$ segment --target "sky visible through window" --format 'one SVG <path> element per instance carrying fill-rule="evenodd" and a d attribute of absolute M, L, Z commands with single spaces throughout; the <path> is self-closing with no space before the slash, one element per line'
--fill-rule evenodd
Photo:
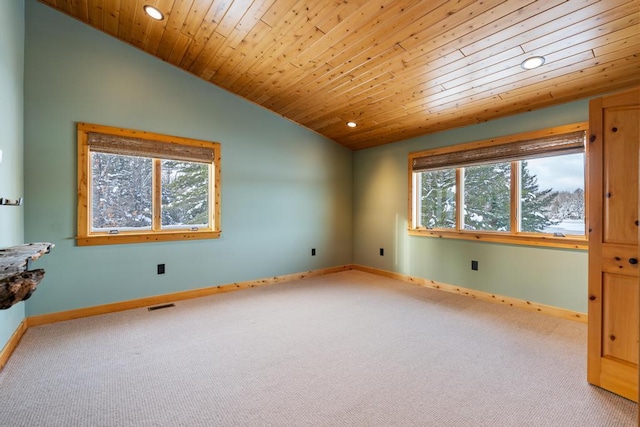
<path fill-rule="evenodd" d="M 540 190 L 552 189 L 554 191 L 573 193 L 578 189 L 584 190 L 584 154 L 580 153 L 532 160 L 528 162 L 528 168 L 531 174 L 536 176 Z M 558 200 L 564 200 L 561 206 L 557 206 L 554 216 L 555 223 L 548 226 L 544 231 L 550 233 L 561 233 L 567 235 L 581 235 L 585 234 L 584 211 L 584 193 L 582 192 L 580 200 L 580 206 L 576 205 L 578 199 L 568 199 L 560 195 Z M 563 218 L 557 218 L 559 212 L 564 212 Z"/>
<path fill-rule="evenodd" d="M 547 157 L 544 162 L 529 162 L 529 169 L 532 174 L 537 176 L 540 189 L 552 188 L 555 190 L 572 192 L 579 188 L 584 190 L 584 154 L 574 154 L 556 157 Z"/>

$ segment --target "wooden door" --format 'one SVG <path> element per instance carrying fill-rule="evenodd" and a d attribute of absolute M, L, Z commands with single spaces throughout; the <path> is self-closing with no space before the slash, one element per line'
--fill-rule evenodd
<path fill-rule="evenodd" d="M 639 310 L 638 243 L 638 191 L 638 175 L 640 140 L 640 88 L 592 100 L 590 104 L 589 169 L 588 181 L 589 213 L 589 290 L 588 382 L 638 402 Z"/>

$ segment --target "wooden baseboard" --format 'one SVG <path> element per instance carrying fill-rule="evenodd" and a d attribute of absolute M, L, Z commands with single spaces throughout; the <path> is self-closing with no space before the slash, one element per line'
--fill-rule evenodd
<path fill-rule="evenodd" d="M 354 269 L 434 289 L 510 306 L 585 323 L 587 322 L 587 314 L 576 312 L 561 308 L 545 305 L 511 297 L 502 296 L 485 292 L 443 283 L 427 279 L 355 264 L 347 265 L 261 279 L 179 292 L 96 306 L 28 317 L 25 324 L 30 327 L 80 318 L 146 307 L 244 289 L 291 281 Z"/>
<path fill-rule="evenodd" d="M 285 275 L 250 281 L 240 282 L 173 293 L 154 296 L 108 304 L 28 317 L 27 322 L 28 327 L 33 327 L 51 323 L 111 313 L 173 302 L 233 291 L 285 282 L 334 273 L 351 269 L 350 265 L 347 265 Z"/>
<path fill-rule="evenodd" d="M 14 351 L 17 347 L 21 339 L 25 333 L 27 329 L 27 323 L 26 319 L 23 319 L 4 347 L 0 352 L 0 372 L 4 368 L 10 357 Z"/>
<path fill-rule="evenodd" d="M 588 316 L 586 314 L 552 306 L 545 305 L 511 297 L 507 297 L 457 286 L 438 282 L 418 277 L 411 276 L 389 271 L 353 264 L 350 268 L 357 270 L 390 278 L 395 279 L 429 288 L 457 294 L 474 298 L 485 301 L 493 302 L 553 316 L 580 322 L 587 323 Z"/>
<path fill-rule="evenodd" d="M 588 318 L 586 314 L 509 297 L 502 296 L 442 283 L 426 279 L 355 264 L 341 266 L 267 278 L 185 291 L 108 304 L 28 317 L 22 322 L 7 344 L 0 353 L 0 371 L 5 364 L 28 328 L 57 322 L 146 307 L 244 289 L 303 279 L 350 270 L 357 270 L 390 278 L 434 289 L 507 305 L 558 317 L 586 323 Z"/>

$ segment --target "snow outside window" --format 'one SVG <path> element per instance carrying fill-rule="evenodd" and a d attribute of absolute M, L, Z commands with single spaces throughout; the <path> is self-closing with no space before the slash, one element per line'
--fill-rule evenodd
<path fill-rule="evenodd" d="M 420 223 L 424 226 L 431 229 L 436 228 L 446 228 L 455 229 L 456 225 L 456 169 L 441 170 L 418 173 L 418 193 L 417 200 L 420 219 Z"/>
<path fill-rule="evenodd" d="M 182 228 L 187 225 L 191 228 L 207 227 L 209 223 L 209 190 L 210 174 L 208 165 L 194 162 L 181 162 L 164 159 L 161 163 L 162 188 L 161 186 L 162 200 L 161 206 L 162 218 L 161 224 L 163 229 L 174 228 Z"/>
<path fill-rule="evenodd" d="M 510 231 L 511 181 L 511 163 L 496 163 L 487 165 L 473 166 L 464 168 L 464 189 L 463 193 L 464 207 L 464 230 L 499 231 Z"/>
<path fill-rule="evenodd" d="M 112 229 L 143 230 L 150 230 L 152 225 L 152 159 L 148 158 L 108 154 L 93 152 L 91 156 L 92 186 L 91 192 L 92 196 L 92 231 L 104 231 Z"/>
<path fill-rule="evenodd" d="M 511 181 L 513 164 L 519 168 L 519 195 L 518 218 L 519 232 L 553 234 L 559 237 L 570 235 L 585 236 L 585 227 L 584 154 L 580 153 L 511 162 L 490 164 L 460 168 L 463 172 L 462 198 L 463 230 L 507 232 L 511 231 Z M 417 194 L 416 201 L 419 227 L 430 229 L 456 229 L 456 169 L 440 170 L 416 173 Z"/>
<path fill-rule="evenodd" d="M 410 181 L 409 234 L 423 236 L 583 249 L 587 248 L 585 195 L 586 122 L 562 126 L 434 149 L 408 154 Z"/>
<path fill-rule="evenodd" d="M 531 232 L 552 233 L 559 236 L 576 235 L 585 236 L 585 172 L 584 168 L 585 158 L 584 153 L 573 154 L 520 161 L 520 232 Z"/>
<path fill-rule="evenodd" d="M 152 242 L 193 239 L 211 239 L 220 237 L 220 144 L 213 142 L 78 122 L 78 230 L 76 239 L 78 246 Z"/>

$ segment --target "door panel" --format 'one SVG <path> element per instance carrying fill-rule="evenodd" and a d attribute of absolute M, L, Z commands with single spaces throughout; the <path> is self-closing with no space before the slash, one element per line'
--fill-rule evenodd
<path fill-rule="evenodd" d="M 604 113 L 604 121 L 605 143 L 603 148 L 604 160 L 604 182 L 605 186 L 604 201 L 604 242 L 611 243 L 620 243 L 638 245 L 638 227 L 636 223 L 638 219 L 638 149 L 639 115 L 637 109 L 624 108 L 622 109 L 607 109 Z"/>
<path fill-rule="evenodd" d="M 603 320 L 602 333 L 603 347 L 602 356 L 612 358 L 638 365 L 638 313 L 639 297 L 637 278 L 632 276 L 627 276 L 612 274 L 603 274 L 603 299 L 606 303 L 603 308 Z"/>
<path fill-rule="evenodd" d="M 636 365 L 621 363 L 617 359 L 602 358 L 601 362 L 602 366 L 602 373 L 599 386 L 629 399 L 637 401 L 637 383 L 628 380 L 637 376 L 638 369 Z"/>

